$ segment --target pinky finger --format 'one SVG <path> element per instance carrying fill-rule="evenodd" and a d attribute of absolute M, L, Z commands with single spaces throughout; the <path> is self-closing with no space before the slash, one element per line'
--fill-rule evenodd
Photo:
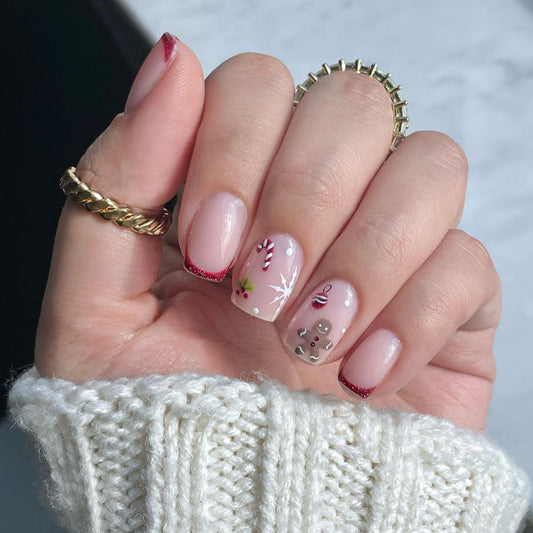
<path fill-rule="evenodd" d="M 501 310 L 501 294 L 499 277 L 485 248 L 478 241 L 459 230 L 451 230 L 433 254 L 411 277 L 372 323 L 340 366 L 339 380 L 345 389 L 364 398 L 396 392 L 403 387 L 428 363 L 439 353 L 438 365 L 455 372 L 474 375 L 492 381 L 494 377 L 494 363 L 492 351 L 492 334 L 486 334 L 498 324 Z M 450 340 L 467 329 L 468 345 L 461 351 L 443 349 Z M 463 354 L 474 353 L 476 358 L 462 357 Z"/>

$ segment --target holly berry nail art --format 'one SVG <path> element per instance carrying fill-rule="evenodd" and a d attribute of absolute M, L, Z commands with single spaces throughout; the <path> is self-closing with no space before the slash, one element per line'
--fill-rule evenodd
<path fill-rule="evenodd" d="M 249 295 L 249 293 L 253 291 L 255 287 L 248 277 L 238 281 L 237 286 L 235 292 L 238 296 L 242 296 L 243 298 L 247 299 Z"/>

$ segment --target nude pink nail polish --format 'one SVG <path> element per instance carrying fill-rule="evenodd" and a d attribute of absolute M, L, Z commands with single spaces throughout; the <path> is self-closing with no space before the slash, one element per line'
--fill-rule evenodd
<path fill-rule="evenodd" d="M 379 329 L 370 334 L 349 357 L 340 369 L 339 376 L 339 381 L 346 389 L 366 399 L 385 377 L 397 361 L 401 350 L 401 342 L 394 333 L 386 329 Z"/>
<path fill-rule="evenodd" d="M 358 303 L 355 291 L 349 283 L 336 279 L 331 279 L 320 284 L 311 291 L 295 313 L 282 335 L 282 340 L 290 352 L 297 355 L 306 362 L 314 364 L 320 364 L 330 357 L 334 349 L 351 324 L 357 311 Z"/>
<path fill-rule="evenodd" d="M 266 321 L 274 321 L 291 295 L 301 271 L 303 256 L 300 246 L 291 235 L 279 233 L 274 233 L 265 236 L 262 240 L 256 243 L 239 271 L 233 274 L 233 281 L 232 302 L 242 310 L 256 317 Z"/>
<path fill-rule="evenodd" d="M 224 278 L 230 267 L 238 249 L 247 218 L 247 210 L 241 199 L 227 192 L 218 192 L 210 195 L 203 201 L 193 219 L 187 239 L 184 267 L 187 271 L 206 280 L 219 282 Z"/>
<path fill-rule="evenodd" d="M 150 52 L 143 63 L 133 83 L 125 105 L 125 114 L 132 112 L 148 94 L 156 83 L 163 75 L 175 58 L 177 53 L 179 40 L 174 36 L 167 32 L 159 39 Z"/>

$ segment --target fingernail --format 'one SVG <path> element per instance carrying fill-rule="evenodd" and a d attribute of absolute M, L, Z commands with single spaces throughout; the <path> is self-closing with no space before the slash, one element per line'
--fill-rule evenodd
<path fill-rule="evenodd" d="M 366 338 L 346 361 L 341 368 L 339 374 L 339 381 L 345 388 L 363 398 L 367 398 L 385 377 L 399 357 L 401 349 L 401 342 L 395 334 L 385 329 L 381 329 L 374 332 Z"/>
<path fill-rule="evenodd" d="M 260 319 L 271 322 L 276 319 L 292 292 L 300 273 L 303 260 L 303 255 L 300 247 L 295 239 L 287 234 L 276 233 L 267 236 L 254 246 L 240 271 L 233 276 L 232 302 L 242 310 Z"/>
<path fill-rule="evenodd" d="M 358 305 L 357 297 L 354 289 L 349 283 L 336 279 L 331 279 L 317 286 L 308 296 L 295 313 L 282 335 L 282 339 L 289 351 L 297 355 L 306 362 L 314 364 L 320 364 L 330 357 L 334 349 L 351 324 L 356 313 Z"/>
<path fill-rule="evenodd" d="M 178 44 L 179 40 L 174 36 L 167 32 L 159 39 L 150 52 L 143 63 L 133 83 L 125 105 L 125 113 L 130 113 L 135 109 L 148 94 L 153 87 L 166 71 L 174 59 L 178 50 Z"/>
<path fill-rule="evenodd" d="M 184 267 L 190 273 L 207 280 L 219 282 L 224 278 L 231 265 L 240 243 L 241 237 L 245 227 L 247 218 L 247 211 L 245 205 L 238 197 L 226 192 L 218 192 L 210 195 L 203 201 L 193 219 L 187 239 Z"/>

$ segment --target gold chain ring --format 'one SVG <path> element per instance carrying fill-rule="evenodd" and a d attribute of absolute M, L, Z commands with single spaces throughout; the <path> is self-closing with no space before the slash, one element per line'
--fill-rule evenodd
<path fill-rule="evenodd" d="M 69 167 L 64 173 L 60 180 L 60 187 L 68 198 L 83 205 L 88 211 L 98 213 L 103 219 L 112 221 L 122 227 L 128 228 L 137 233 L 152 235 L 163 235 L 168 229 L 172 220 L 172 215 L 165 207 L 160 215 L 150 216 L 140 213 L 133 212 L 131 208 L 125 205 L 120 205 L 115 201 L 105 197 L 97 191 L 92 189 L 78 178 L 75 172 L 75 167 Z"/>
<path fill-rule="evenodd" d="M 353 62 L 346 63 L 342 58 L 335 64 L 329 65 L 324 63 L 321 70 L 315 73 L 309 73 L 307 79 L 302 83 L 296 86 L 296 90 L 293 102 L 295 110 L 298 104 L 302 99 L 312 85 L 322 78 L 335 72 L 352 71 L 370 76 L 379 82 L 387 92 L 392 102 L 393 114 L 393 129 L 390 150 L 394 151 L 405 137 L 405 133 L 408 127 L 409 119 L 407 115 L 407 101 L 402 99 L 399 93 L 401 86 L 393 83 L 390 78 L 390 73 L 385 74 L 379 71 L 375 63 L 369 66 L 362 65 L 360 58 Z"/>

